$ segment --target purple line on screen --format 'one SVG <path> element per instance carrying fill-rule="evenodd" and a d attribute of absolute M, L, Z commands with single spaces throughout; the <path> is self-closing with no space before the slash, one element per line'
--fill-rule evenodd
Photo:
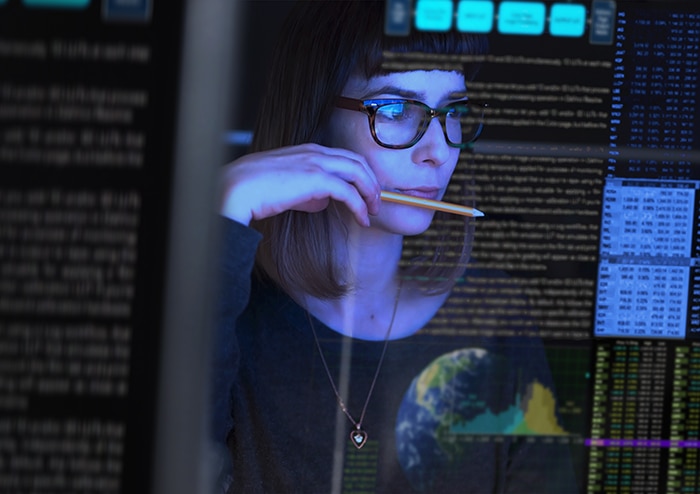
<path fill-rule="evenodd" d="M 650 439 L 595 439 L 589 438 L 585 440 L 585 445 L 589 447 L 637 447 L 660 448 L 700 448 L 700 440 L 672 440 Z"/>

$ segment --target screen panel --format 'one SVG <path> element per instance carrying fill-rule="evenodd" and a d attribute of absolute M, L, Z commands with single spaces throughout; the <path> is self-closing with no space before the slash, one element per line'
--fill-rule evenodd
<path fill-rule="evenodd" d="M 422 330 L 426 333 L 454 338 L 497 335 L 508 339 L 516 326 L 543 343 L 553 381 L 538 389 L 544 405 L 522 410 L 542 419 L 555 417 L 538 432 L 518 433 L 492 422 L 453 425 L 450 438 L 460 444 L 510 440 L 565 445 L 572 459 L 578 492 L 696 492 L 697 398 L 695 377 L 698 317 L 696 264 L 698 209 L 697 197 L 700 37 L 697 7 L 688 1 L 632 1 L 530 2 L 466 1 L 388 1 L 385 30 L 391 36 L 403 36 L 414 30 L 479 32 L 489 39 L 489 53 L 476 56 L 423 56 L 419 53 L 385 53 L 385 66 L 396 71 L 430 67 L 452 70 L 468 62 L 481 64 L 477 77 L 467 85 L 469 99 L 487 104 L 483 132 L 458 172 L 473 185 L 469 196 L 455 190 L 449 201 L 475 205 L 486 214 L 476 222 L 471 259 L 455 303 L 442 309 L 443 319 Z M 287 3 L 255 2 L 248 6 L 251 23 L 259 22 L 271 28 L 262 36 L 251 26 L 248 45 L 257 47 L 250 66 L 261 65 L 247 80 L 264 81 L 270 32 L 288 10 Z M 372 491 L 377 461 L 342 448 L 340 472 L 370 472 L 359 485 Z M 243 154 L 251 137 L 253 112 L 244 111 L 227 135 L 232 158 Z M 418 251 L 435 241 L 428 236 L 405 240 L 405 252 Z M 255 107 L 254 83 L 250 83 L 240 104 Z M 496 282 L 480 275 L 483 271 L 507 274 Z M 340 492 L 353 492 L 350 480 L 336 484 Z M 504 410 L 484 409 L 481 418 L 496 416 Z M 529 345 L 514 337 L 511 343 L 525 352 Z M 469 303 L 477 295 L 483 304 Z M 453 325 L 455 317 L 467 324 Z"/>
<path fill-rule="evenodd" d="M 205 480 L 204 449 L 208 345 L 208 262 L 212 256 L 214 175 L 222 158 L 221 134 L 227 109 L 219 84 L 231 91 L 233 6 L 223 9 L 206 0 L 186 10 L 185 2 L 66 0 L 8 0 L 0 2 L 0 281 L 0 489 L 4 492 L 198 492 Z M 216 56 L 212 59 L 198 56 L 202 51 Z"/>

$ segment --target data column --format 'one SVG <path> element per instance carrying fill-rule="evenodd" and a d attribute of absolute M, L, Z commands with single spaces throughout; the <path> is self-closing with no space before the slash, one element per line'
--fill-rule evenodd
<path fill-rule="evenodd" d="M 695 184 L 688 182 L 681 183 L 614 179 L 607 182 L 604 191 L 595 327 L 596 336 L 643 338 L 670 338 L 681 339 L 685 337 L 687 321 L 692 258 L 693 230 L 695 207 Z"/>
<path fill-rule="evenodd" d="M 675 354 L 673 370 L 673 386 L 671 404 L 672 409 L 670 431 L 669 470 L 666 492 L 670 494 L 691 493 L 700 493 L 700 458 L 698 454 L 700 443 L 700 344 L 695 343 L 690 346 L 682 346 L 675 349 Z"/>
<path fill-rule="evenodd" d="M 609 397 L 611 352 L 607 345 L 599 345 L 596 350 L 593 377 L 593 386 L 590 440 L 586 443 L 589 447 L 588 488 L 587 493 L 599 493 L 604 492 L 605 473 L 610 470 L 619 469 L 619 465 L 609 465 L 606 455 L 605 441 L 608 436 L 609 416 L 611 405 Z"/>
<path fill-rule="evenodd" d="M 643 493 L 656 494 L 665 479 L 665 465 L 666 457 L 663 442 L 667 427 L 664 418 L 665 403 L 664 396 L 666 392 L 664 381 L 658 377 L 666 372 L 668 350 L 665 342 L 642 342 L 634 340 L 621 340 L 613 343 L 600 345 L 596 350 L 596 355 L 593 397 L 593 417 L 589 452 L 588 493 Z"/>
<path fill-rule="evenodd" d="M 639 363 L 637 375 L 636 416 L 634 422 L 630 421 L 627 434 L 624 441 L 626 454 L 631 457 L 633 465 L 632 493 L 657 493 L 661 480 L 660 471 L 666 454 L 662 442 L 667 425 L 664 420 L 666 405 L 665 397 L 666 389 L 666 381 L 662 378 L 665 374 L 667 365 L 667 351 L 666 342 L 653 342 L 645 341 L 638 344 Z"/>

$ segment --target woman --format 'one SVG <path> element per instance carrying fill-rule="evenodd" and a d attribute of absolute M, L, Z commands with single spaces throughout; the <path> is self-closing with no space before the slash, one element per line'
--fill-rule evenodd
<path fill-rule="evenodd" d="M 448 319 L 462 303 L 480 303 L 477 296 L 455 288 L 469 254 L 473 220 L 465 220 L 458 242 L 454 240 L 455 218 L 418 207 L 382 202 L 382 189 L 440 201 L 449 193 L 463 203 L 469 193 L 459 181 L 466 176 L 464 156 L 481 128 L 473 121 L 480 108 L 468 100 L 468 84 L 478 67 L 413 67 L 409 70 L 388 70 L 384 63 L 388 53 L 478 54 L 486 51 L 483 38 L 455 33 L 415 33 L 407 38 L 383 36 L 383 2 L 302 2 L 291 14 L 283 31 L 254 134 L 252 153 L 227 166 L 222 175 L 222 208 L 226 246 L 222 317 L 217 356 L 217 428 L 219 440 L 225 436 L 233 461 L 231 492 L 547 492 L 550 484 L 559 488 L 563 484 L 544 481 L 531 446 L 504 439 L 476 445 L 471 434 L 441 434 L 447 423 L 446 402 L 460 394 L 484 396 L 489 409 L 506 409 L 524 389 L 523 374 L 548 384 L 548 372 L 541 348 L 527 339 L 528 357 L 507 338 L 443 336 L 447 332 L 459 332 Z M 464 383 L 444 382 L 434 389 L 427 385 L 438 368 L 449 374 L 461 366 Z M 427 255 L 420 242 L 408 251 L 404 239 L 424 233 L 432 226 Z M 495 378 L 511 383 L 507 386 L 488 385 Z"/>

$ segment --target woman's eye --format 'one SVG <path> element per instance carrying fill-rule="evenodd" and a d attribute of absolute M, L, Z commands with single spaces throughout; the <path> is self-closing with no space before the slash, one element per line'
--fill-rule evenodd
<path fill-rule="evenodd" d="M 378 112 L 377 116 L 384 118 L 388 120 L 400 120 L 406 118 L 407 116 L 405 105 L 401 104 L 393 104 L 382 107 Z"/>
<path fill-rule="evenodd" d="M 464 104 L 453 104 L 448 107 L 448 111 L 447 114 L 451 116 L 458 116 L 463 115 L 468 112 L 468 107 Z"/>

